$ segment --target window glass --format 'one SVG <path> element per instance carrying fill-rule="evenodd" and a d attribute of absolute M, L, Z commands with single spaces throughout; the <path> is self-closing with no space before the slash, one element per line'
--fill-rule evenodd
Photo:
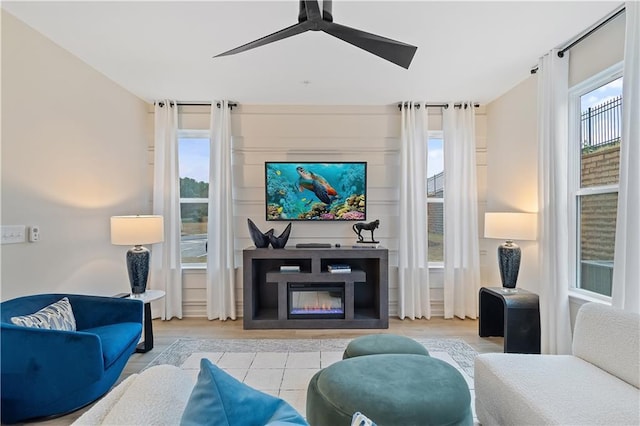
<path fill-rule="evenodd" d="M 206 259 L 208 246 L 207 241 L 208 208 L 209 172 L 209 162 L 210 149 L 209 138 L 195 137 L 178 137 L 179 149 L 180 200 L 181 218 L 181 251 L 183 264 L 199 264 L 206 263 Z"/>
<path fill-rule="evenodd" d="M 427 176 L 427 222 L 428 232 L 428 261 L 439 263 L 443 262 L 444 254 L 444 173 L 443 138 L 439 137 L 431 137 L 428 141 Z"/>
<path fill-rule="evenodd" d="M 581 151 L 581 187 L 587 187 L 611 184 L 617 184 L 619 175 L 619 154 L 621 130 L 622 90 L 622 76 L 580 97 L 581 111 L 580 129 L 581 137 L 580 147 Z"/>
<path fill-rule="evenodd" d="M 444 238 L 443 203 L 428 203 L 428 262 L 443 262 L 444 258 Z"/>
<path fill-rule="evenodd" d="M 444 198 L 444 168 L 443 145 L 443 140 L 439 138 L 430 138 L 428 142 L 428 156 L 427 173 L 428 177 L 427 182 L 427 193 L 429 198 Z"/>
<path fill-rule="evenodd" d="M 580 232 L 579 251 L 580 255 L 579 284 L 580 288 L 598 293 L 607 296 L 611 296 L 611 290 L 614 255 L 616 223 L 617 202 L 618 196 L 617 192 L 579 196 L 579 208 Z"/>
<path fill-rule="evenodd" d="M 573 139 L 575 171 L 574 189 L 576 214 L 575 219 L 575 247 L 572 251 L 575 255 L 575 287 L 605 296 L 611 297 L 612 274 L 613 270 L 617 209 L 621 131 L 622 90 L 623 78 L 613 73 L 596 77 L 585 83 L 575 99 L 579 104 L 579 117 L 576 109 L 574 119 L 579 122 L 579 132 Z"/>

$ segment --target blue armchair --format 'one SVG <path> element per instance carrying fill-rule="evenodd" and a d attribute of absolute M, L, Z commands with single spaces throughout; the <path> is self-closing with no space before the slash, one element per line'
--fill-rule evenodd
<path fill-rule="evenodd" d="M 45 416 L 63 415 L 91 403 L 107 392 L 119 377 L 141 336 L 143 312 L 143 303 L 138 300 L 67 294 L 44 294 L 17 298 L 0 304 L 0 325 L 1 423 L 13 423 Z M 11 322 L 11 317 L 31 314 L 63 298 L 68 297 L 75 319 L 77 331 L 62 331 L 33 328 L 15 325 Z"/>

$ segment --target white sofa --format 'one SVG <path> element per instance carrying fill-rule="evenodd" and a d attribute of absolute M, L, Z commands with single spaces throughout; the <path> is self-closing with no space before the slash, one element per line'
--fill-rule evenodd
<path fill-rule="evenodd" d="M 110 426 L 165 425 L 169 426 L 184 425 L 251 425 L 308 426 L 302 415 L 284 400 L 262 392 L 240 382 L 206 358 L 200 360 L 200 369 L 196 380 L 192 372 L 168 365 L 157 365 L 128 377 L 106 395 L 79 418 L 73 425 L 106 425 Z"/>
<path fill-rule="evenodd" d="M 186 371 L 174 366 L 166 365 L 157 365 L 137 374 L 130 375 L 80 417 L 73 425 L 178 425 L 195 383 L 195 378 Z"/>
<path fill-rule="evenodd" d="M 475 362 L 475 404 L 478 420 L 483 425 L 640 425 L 640 315 L 629 313 L 600 304 L 589 303 L 582 306 L 577 315 L 572 346 L 572 355 L 541 355 L 493 353 L 479 355 Z"/>

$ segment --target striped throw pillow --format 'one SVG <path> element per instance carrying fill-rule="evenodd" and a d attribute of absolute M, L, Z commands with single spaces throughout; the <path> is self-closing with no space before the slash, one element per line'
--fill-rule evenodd
<path fill-rule="evenodd" d="M 363 414 L 359 412 L 357 412 L 353 414 L 351 426 L 376 426 L 376 423 L 375 423 Z"/>

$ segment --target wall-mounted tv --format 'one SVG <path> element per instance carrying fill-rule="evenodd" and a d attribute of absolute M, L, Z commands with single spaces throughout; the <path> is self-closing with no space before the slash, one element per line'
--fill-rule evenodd
<path fill-rule="evenodd" d="M 358 221 L 366 219 L 367 162 L 265 162 L 265 183 L 266 221 Z"/>

